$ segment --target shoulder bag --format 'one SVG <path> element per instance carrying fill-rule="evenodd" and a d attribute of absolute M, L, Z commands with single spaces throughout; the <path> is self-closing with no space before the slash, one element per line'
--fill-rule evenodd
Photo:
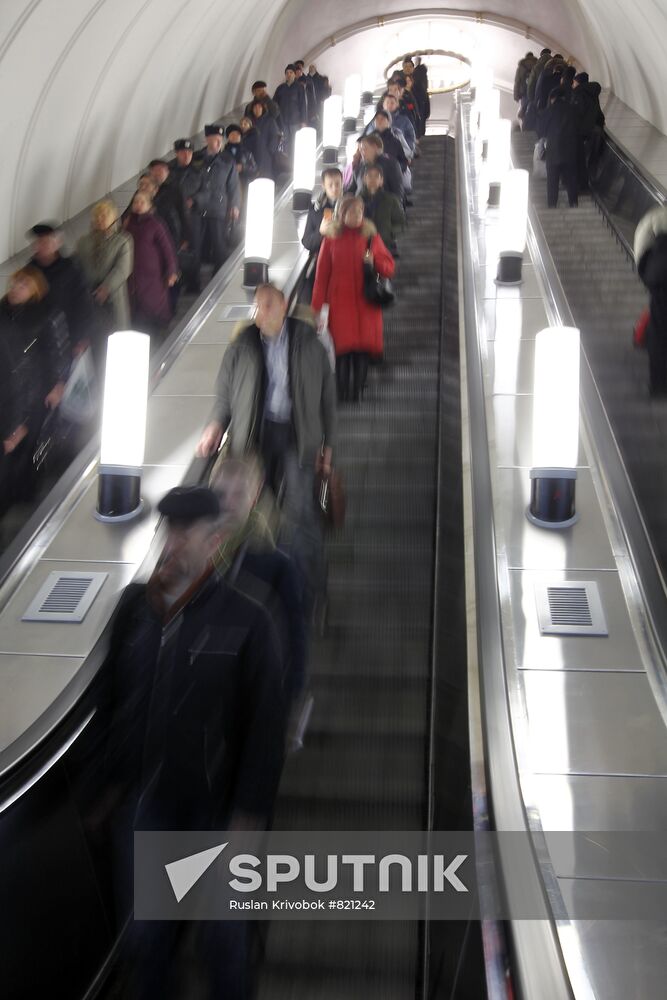
<path fill-rule="evenodd" d="M 372 238 L 369 238 L 366 252 L 363 261 L 363 284 L 364 296 L 368 302 L 381 308 L 386 308 L 394 304 L 395 296 L 390 279 L 380 276 L 369 259 L 371 252 Z"/>

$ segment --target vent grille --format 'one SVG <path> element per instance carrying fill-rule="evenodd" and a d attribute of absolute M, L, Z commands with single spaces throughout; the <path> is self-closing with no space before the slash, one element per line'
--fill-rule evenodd
<path fill-rule="evenodd" d="M 224 307 L 218 318 L 220 322 L 227 321 L 238 321 L 251 319 L 254 314 L 254 304 L 231 304 Z"/>
<path fill-rule="evenodd" d="M 548 587 L 547 591 L 551 620 L 554 625 L 565 625 L 592 626 L 592 619 L 586 589 L 582 587 L 568 589 L 560 587 Z"/>
<path fill-rule="evenodd" d="M 73 623 L 82 622 L 108 575 L 107 573 L 54 572 L 49 575 L 22 617 L 22 621 L 35 621 Z"/>
<path fill-rule="evenodd" d="M 597 584 L 593 581 L 581 582 L 566 582 L 542 585 L 536 588 L 536 600 L 541 634 L 548 635 L 608 635 L 608 633 Z"/>

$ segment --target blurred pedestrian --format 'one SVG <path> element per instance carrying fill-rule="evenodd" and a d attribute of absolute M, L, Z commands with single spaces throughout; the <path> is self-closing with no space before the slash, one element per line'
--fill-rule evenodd
<path fill-rule="evenodd" d="M 332 235 L 324 240 L 319 255 L 312 301 L 313 308 L 317 313 L 326 302 L 330 305 L 328 323 L 336 351 L 336 378 L 339 401 L 359 401 L 364 387 L 370 357 L 381 357 L 383 352 L 383 325 L 381 308 L 367 301 L 364 294 L 364 258 L 368 260 L 380 276 L 391 277 L 394 272 L 394 261 L 373 223 L 364 218 L 364 203 L 360 197 L 344 199 L 339 210 L 339 219 Z"/>
<path fill-rule="evenodd" d="M 126 232 L 133 238 L 134 250 L 134 268 L 128 282 L 132 320 L 135 329 L 151 334 L 155 347 L 159 337 L 163 334 L 172 316 L 169 291 L 178 279 L 178 265 L 175 248 L 164 223 L 154 214 L 150 197 L 145 192 L 137 192 L 133 199 L 130 214 L 125 223 Z"/>
<path fill-rule="evenodd" d="M 96 304 L 99 330 L 96 361 L 99 362 L 104 355 L 104 343 L 107 336 L 114 331 L 130 329 L 131 317 L 127 283 L 133 269 L 134 247 L 131 235 L 120 228 L 118 208 L 111 200 L 102 200 L 94 206 L 91 213 L 91 231 L 81 237 L 77 245 L 77 252 L 88 284 Z"/>

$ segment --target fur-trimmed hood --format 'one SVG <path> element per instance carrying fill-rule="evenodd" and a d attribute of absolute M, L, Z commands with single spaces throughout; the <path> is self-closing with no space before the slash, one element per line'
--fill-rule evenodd
<path fill-rule="evenodd" d="M 365 240 L 367 240 L 373 237 L 377 234 L 377 229 L 374 223 L 368 219 L 364 219 L 361 226 L 360 231 Z M 331 238 L 339 238 L 345 227 L 339 219 L 332 224 L 331 231 Z"/>

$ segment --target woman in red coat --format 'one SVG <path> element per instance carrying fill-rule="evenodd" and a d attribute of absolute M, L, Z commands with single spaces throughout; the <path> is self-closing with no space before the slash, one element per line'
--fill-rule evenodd
<path fill-rule="evenodd" d="M 163 222 L 153 213 L 150 195 L 140 190 L 134 196 L 130 213 L 124 223 L 126 231 L 132 236 L 134 244 L 134 267 L 128 281 L 132 321 L 137 330 L 153 335 L 161 333 L 170 321 L 172 314 L 169 289 L 178 279 L 178 263 L 172 239 Z"/>
<path fill-rule="evenodd" d="M 338 221 L 331 236 L 324 239 L 318 259 L 311 307 L 318 313 L 324 303 L 329 303 L 329 327 L 336 350 L 336 374 L 338 397 L 340 401 L 351 399 L 358 402 L 365 382 L 370 355 L 380 357 L 383 351 L 383 326 L 381 309 L 366 300 L 363 289 L 363 260 L 370 250 L 370 261 L 381 276 L 390 278 L 394 272 L 394 261 L 372 222 L 364 219 L 364 206 L 361 198 L 354 197 L 341 201 Z M 350 396 L 350 377 L 354 385 Z"/>

